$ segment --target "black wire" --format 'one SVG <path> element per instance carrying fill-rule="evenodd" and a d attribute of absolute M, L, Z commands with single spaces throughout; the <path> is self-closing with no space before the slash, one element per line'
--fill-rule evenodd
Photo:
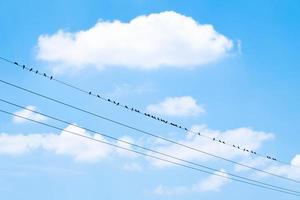
<path fill-rule="evenodd" d="M 135 111 L 135 112 L 144 116 L 146 116 L 157 121 L 164 122 L 164 123 L 177 128 L 185 131 L 188 133 L 192 133 L 221 144 L 229 146 L 244 152 L 247 152 L 263 158 L 278 162 L 286 165 L 290 165 L 295 167 L 300 168 L 300 166 L 295 165 L 285 161 L 280 160 L 276 158 L 253 151 L 243 147 L 238 146 L 240 145 L 231 144 L 226 141 L 206 135 L 191 130 L 183 126 L 175 124 L 175 123 L 164 120 L 161 118 L 151 115 L 150 114 L 141 112 L 137 109 L 128 107 L 128 106 L 120 104 L 120 103 L 115 101 L 108 98 L 105 98 L 98 94 L 95 94 L 90 91 L 85 90 L 73 85 L 60 80 L 53 77 L 54 76 L 49 76 L 45 73 L 41 73 L 37 70 L 33 70 L 33 68 L 30 68 L 8 59 L 3 57 L 0 57 L 2 60 L 9 63 L 27 70 L 34 73 L 50 79 L 58 83 L 79 91 L 84 93 L 98 98 L 105 101 L 121 107 L 127 110 Z"/>
<path fill-rule="evenodd" d="M 10 83 L 7 82 L 0 79 L 0 82 L 19 89 L 35 95 L 54 102 L 68 107 L 93 116 L 110 122 L 130 129 L 150 136 L 153 137 L 166 141 L 191 150 L 204 154 L 232 163 L 236 164 L 240 166 L 248 168 L 254 170 L 277 177 L 283 179 L 297 183 L 300 183 L 300 181 L 287 177 L 282 176 L 277 174 L 260 169 L 244 164 L 238 162 L 233 160 L 229 159 L 201 150 L 197 148 L 192 147 L 170 139 L 145 131 L 123 123 L 103 116 L 89 111 L 72 105 L 61 101 L 41 94 L 17 85 Z M 3 103 L 4 102 L 20 107 L 20 106 L 11 103 L 2 99 L 0 99 Z M 27 109 L 28 108 L 22 107 L 23 109 Z M 34 112 L 39 113 L 36 111 L 31 111 Z"/>
<path fill-rule="evenodd" d="M 212 168 L 201 165 L 200 164 L 185 160 L 186 159 L 181 159 L 168 154 L 162 153 L 155 150 L 150 149 L 133 143 L 123 140 L 119 139 L 109 135 L 103 134 L 101 133 L 86 127 L 80 126 L 52 116 L 30 109 L 26 108 L 26 107 L 15 104 L 4 100 L 0 99 L 0 101 L 28 111 L 38 114 L 63 123 L 67 125 L 71 125 L 76 127 L 81 128 L 93 133 L 101 135 L 107 138 L 122 142 L 142 149 L 165 156 L 169 157 L 173 159 L 195 165 L 199 167 L 200 167 L 214 171 L 217 171 L 217 169 Z M 244 179 L 248 181 L 252 181 L 261 184 L 266 184 L 267 186 L 271 186 L 269 184 L 251 179 L 233 174 L 229 173 L 225 173 L 227 174 L 238 178 Z M 278 189 L 284 189 L 279 187 Z M 15 114 L 15 116 L 19 116 L 17 115 Z M 291 192 L 295 192 L 297 191 L 293 191 Z"/>
<path fill-rule="evenodd" d="M 10 115 L 14 116 L 39 124 L 52 128 L 57 130 L 62 131 L 78 136 L 98 142 L 118 148 L 132 152 L 155 159 L 173 164 L 191 169 L 205 173 L 236 181 L 254 186 L 275 191 L 292 195 L 296 196 L 300 196 L 300 192 L 276 186 L 271 184 L 267 184 L 262 182 L 258 182 L 259 184 L 255 183 L 251 183 L 257 181 L 250 179 L 246 179 L 253 182 L 245 181 L 239 179 L 245 179 L 246 178 L 241 177 L 237 176 L 237 178 L 229 177 L 232 176 L 236 176 L 236 175 L 231 174 L 207 167 L 200 166 L 200 167 L 208 169 L 214 172 L 212 172 L 204 170 L 184 164 L 172 161 L 145 153 L 128 148 L 124 147 L 111 143 L 84 135 L 78 133 L 73 131 L 66 130 L 50 124 L 48 123 L 41 122 L 9 112 L 0 109 L 0 112 Z M 179 159 L 175 157 L 171 157 L 170 155 L 161 153 L 157 151 L 151 150 L 152 151 L 158 154 L 159 154 L 179 160 Z M 149 151 L 150 149 L 137 145 L 134 146 L 145 149 Z M 118 141 L 125 142 L 116 138 L 114 139 Z M 100 134 L 104 136 L 105 135 L 97 132 L 97 134 Z M 222 174 L 217 174 L 216 172 L 220 173 Z M 182 159 L 182 160 L 179 161 L 186 161 Z M 129 144 L 133 144 L 128 142 L 127 142 Z M 191 164 L 193 164 L 192 161 Z M 75 124 L 70 124 L 73 125 Z"/>

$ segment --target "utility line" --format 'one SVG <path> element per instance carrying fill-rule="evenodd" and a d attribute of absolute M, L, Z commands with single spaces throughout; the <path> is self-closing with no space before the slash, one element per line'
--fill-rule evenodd
<path fill-rule="evenodd" d="M 289 165 L 300 168 L 300 166 L 297 166 L 288 162 L 280 160 L 272 156 L 266 155 L 247 148 L 236 144 L 230 144 L 229 142 L 225 141 L 220 138 L 212 137 L 211 136 L 194 131 L 185 127 L 158 117 L 145 112 L 141 112 L 141 111 L 133 107 L 131 107 L 116 101 L 109 98 L 106 98 L 100 95 L 95 93 L 90 90 L 86 90 L 73 85 L 64 81 L 54 78 L 51 74 L 51 76 L 43 72 L 39 72 L 39 71 L 31 67 L 27 67 L 26 65 L 19 64 L 18 62 L 2 57 L 0 57 L 0 59 L 8 63 L 12 64 L 37 75 L 39 75 L 54 81 L 60 84 L 81 92 L 97 98 L 106 102 L 108 102 L 112 104 L 134 112 L 141 115 L 145 116 L 154 120 L 159 121 L 165 124 L 167 124 L 176 128 L 183 130 L 188 133 L 192 133 L 204 138 L 208 139 L 221 144 L 226 145 L 238 150 L 253 154 L 257 156 L 261 157 L 284 164 Z"/>
<path fill-rule="evenodd" d="M 48 123 L 41 122 L 9 112 L 0 109 L 0 112 L 17 117 L 45 126 L 61 131 L 88 139 L 118 148 L 132 152 L 155 159 L 173 164 L 191 169 L 216 176 L 240 182 L 254 186 L 260 187 L 266 189 L 288 194 L 296 196 L 300 196 L 300 192 L 281 187 L 274 185 L 261 182 L 246 178 L 232 174 L 223 172 L 209 167 L 199 165 L 192 162 L 177 158 L 176 157 L 153 150 L 134 144 L 136 147 L 141 148 L 145 150 L 154 152 L 154 153 L 158 154 L 191 164 L 210 170 L 210 171 L 203 170 L 196 167 L 191 166 L 187 164 L 182 164 L 182 163 L 169 160 L 149 154 L 145 153 L 139 151 L 124 147 L 108 142 L 94 138 L 84 135 L 78 133 L 73 131 L 66 130 L 62 128 L 52 125 Z M 113 139 L 119 141 L 124 142 L 126 141 L 120 140 L 118 139 L 110 136 L 112 140 Z M 133 143 L 125 142 L 129 144 L 133 145 Z M 105 135 L 97 132 L 97 134 L 100 134 L 104 136 Z M 239 179 L 245 179 L 248 181 L 241 180 Z M 233 178 L 233 177 L 237 177 L 238 178 Z M 252 183 L 254 182 L 258 182 L 256 183 Z M 209 172 L 212 171 L 214 172 Z"/>
<path fill-rule="evenodd" d="M 181 143 L 149 132 L 131 126 L 118 121 L 113 120 L 109 118 L 103 116 L 86 110 L 72 105 L 58 100 L 41 94 L 10 83 L 4 81 L 0 79 L 0 83 L 4 83 L 22 90 L 38 96 L 43 98 L 68 107 L 85 113 L 93 116 L 110 122 L 130 129 L 139 132 L 143 134 L 163 140 L 188 149 L 191 150 L 216 158 L 244 167 L 263 173 L 277 177 L 283 179 L 297 183 L 300 183 L 300 181 L 287 177 L 286 177 L 270 172 L 257 168 L 229 159 L 198 149 Z M 50 118 L 57 120 L 60 120 L 49 115 L 46 115 L 42 113 L 25 107 L 0 98 L 0 101 L 14 106 L 23 109 L 33 112 L 37 114 L 43 115 Z M 64 123 L 66 123 L 65 120 Z"/>
<path fill-rule="evenodd" d="M 283 179 L 297 183 L 300 183 L 300 181 L 287 177 L 286 177 L 270 172 L 260 169 L 244 164 L 238 162 L 233 160 L 229 159 L 198 149 L 181 143 L 149 132 L 142 130 L 136 128 L 114 120 L 108 118 L 94 113 L 92 113 L 93 116 L 100 117 L 100 118 L 105 120 L 119 125 L 142 133 L 156 138 L 161 139 L 170 143 L 195 151 L 199 153 L 205 154 L 228 162 L 236 164 L 240 166 L 244 167 L 263 173 L 277 177 Z M 67 122 L 42 113 L 25 107 L 0 98 L 0 101 L 13 106 L 38 114 L 43 115 L 49 118 L 65 123 L 67 123 Z M 70 107 L 88 114 L 90 114 L 90 112 L 82 109 L 60 101 L 56 100 L 53 102 L 57 102 L 61 103 L 66 106 Z M 53 101 L 52 98 L 48 97 L 46 99 Z M 37 96 L 43 97 L 44 95 L 39 95 Z M 93 132 L 93 130 L 89 129 L 89 131 Z"/>
<path fill-rule="evenodd" d="M 111 136 L 103 134 L 89 128 L 81 126 L 79 126 L 70 122 L 60 119 L 56 117 L 51 116 L 47 114 L 36 111 L 32 109 L 29 109 L 24 106 L 21 106 L 17 104 L 13 103 L 9 101 L 4 100 L 0 98 L 0 101 L 13 106 L 29 111 L 39 115 L 41 115 L 54 120 L 57 121 L 58 121 L 67 125 L 72 125 L 76 127 L 81 128 L 93 133 L 102 135 L 102 136 L 119 141 L 120 141 L 124 143 L 129 144 L 140 148 L 144 148 L 142 147 L 134 144 L 127 141 L 121 140 Z M 297 180 L 291 179 L 292 180 L 288 179 L 287 180 L 291 181 L 295 181 L 295 182 L 299 183 Z M 270 173 L 269 175 L 277 176 L 278 175 L 274 174 Z M 278 177 L 283 178 L 285 179 L 287 177 L 280 176 Z M 153 152 L 153 151 L 149 149 L 145 149 L 143 150 L 148 150 Z M 155 150 L 154 153 L 157 153 Z M 166 156 L 165 154 L 162 155 Z M 172 155 L 171 157 L 173 158 Z M 182 161 L 181 159 L 180 161 Z M 191 164 L 190 162 L 189 164 Z M 201 167 L 203 167 L 202 165 Z M 213 170 L 215 170 L 214 168 Z M 263 170 L 262 172 L 264 172 Z M 240 176 L 239 178 L 241 178 Z"/>

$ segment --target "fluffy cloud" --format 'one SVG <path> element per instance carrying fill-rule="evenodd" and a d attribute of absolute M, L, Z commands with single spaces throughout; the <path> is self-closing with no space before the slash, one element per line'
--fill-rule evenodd
<path fill-rule="evenodd" d="M 85 136 L 93 138 L 99 140 L 105 141 L 101 135 L 97 134 L 93 135 L 89 135 L 85 130 L 72 125 L 70 125 L 63 130 L 59 135 L 55 134 L 40 134 L 20 135 L 16 135 L 0 134 L 0 154 L 4 154 L 15 155 L 22 154 L 36 150 L 40 149 L 48 151 L 53 152 L 60 155 L 67 155 L 73 158 L 77 161 L 82 161 L 93 162 L 98 161 L 106 157 L 109 153 L 113 152 L 111 148 L 104 144 L 73 135 L 65 131 L 70 131 Z"/>
<path fill-rule="evenodd" d="M 292 159 L 291 164 L 297 166 L 299 166 L 300 168 L 300 154 L 297 155 Z"/>
<path fill-rule="evenodd" d="M 300 167 L 299 169 L 300 163 L 300 155 L 298 154 L 299 155 L 295 155 L 293 159 L 291 160 L 290 165 L 285 164 L 281 164 L 272 162 L 265 162 L 264 166 L 262 167 L 260 167 L 266 171 L 279 175 L 293 179 L 300 181 Z M 266 177 L 271 176 L 266 174 L 256 172 L 255 175 L 259 177 Z"/>
<path fill-rule="evenodd" d="M 30 109 L 28 110 L 21 110 L 14 113 L 14 114 L 27 118 L 41 122 L 46 120 L 47 118 L 45 116 L 37 114 L 31 111 L 28 111 L 31 110 L 36 111 L 36 107 L 34 106 L 26 106 L 27 109 Z M 16 123 L 23 123 L 27 121 L 28 120 L 15 116 L 14 115 L 13 120 Z"/>
<path fill-rule="evenodd" d="M 193 190 L 202 191 L 219 191 L 221 187 L 225 185 L 227 183 L 231 181 L 228 179 L 217 176 L 216 175 L 220 175 L 224 176 L 228 178 L 229 177 L 225 170 L 221 170 L 219 171 L 214 173 L 215 175 L 212 175 L 210 176 L 206 179 L 202 181 L 193 187 Z"/>
<path fill-rule="evenodd" d="M 72 157 L 78 161 L 91 161 L 89 162 L 97 161 L 106 157 L 110 153 L 112 149 L 106 145 L 98 142 L 89 140 L 85 138 L 79 137 L 71 134 L 67 132 L 63 131 L 60 135 L 52 135 L 46 136 L 42 142 L 42 147 L 46 150 L 52 151 L 58 154 L 64 155 L 68 155 Z M 83 129 L 70 125 L 64 130 L 77 133 L 81 135 L 93 138 L 101 141 L 105 141 L 103 137 L 99 134 L 91 135 L 89 134 Z"/>
<path fill-rule="evenodd" d="M 197 103 L 195 99 L 189 96 L 183 96 L 179 97 L 169 97 L 167 98 L 163 101 L 157 104 L 154 104 L 147 106 L 147 111 L 154 114 L 157 114 L 169 116 L 195 116 L 197 115 L 205 112 L 204 108 L 203 108 L 199 105 Z"/>
<path fill-rule="evenodd" d="M 110 66 L 119 66 L 136 69 L 156 69 L 162 67 L 188 68 L 200 66 L 219 60 L 228 54 L 233 47 L 232 41 L 216 31 L 211 24 L 200 24 L 192 18 L 170 11 L 161 13 L 139 16 L 128 22 L 112 21 L 99 21 L 93 28 L 72 33 L 61 30 L 52 35 L 41 35 L 38 40 L 37 49 L 37 57 L 42 60 L 51 62 L 57 64 L 54 70 L 62 72 L 70 68 L 78 70 L 90 66 L 94 66 L 99 69 L 103 69 Z"/>
<path fill-rule="evenodd" d="M 117 145 L 120 147 L 132 150 L 132 145 L 128 143 L 134 143 L 134 140 L 130 137 L 126 136 L 122 136 L 124 137 L 119 138 L 119 141 L 117 141 Z M 137 157 L 137 154 L 133 152 L 128 151 L 123 149 L 118 149 L 116 150 L 119 155 L 126 157 L 134 158 Z M 123 141 L 125 142 L 122 142 Z"/>
<path fill-rule="evenodd" d="M 225 177 L 229 177 L 225 170 L 221 170 L 216 172 L 212 175 L 203 180 L 202 180 L 197 183 L 193 185 L 188 187 L 186 186 L 182 186 L 168 187 L 160 185 L 154 190 L 154 193 L 158 195 L 176 195 L 194 192 L 199 192 L 218 191 L 225 185 L 230 182 L 230 180 L 225 178 Z M 224 176 L 224 178 L 217 176 L 215 175 L 220 175 Z"/>
<path fill-rule="evenodd" d="M 238 144 L 243 147 L 247 147 L 247 148 L 255 151 L 259 149 L 265 141 L 272 139 L 274 137 L 273 134 L 259 131 L 256 131 L 249 128 L 241 128 L 230 130 L 225 131 L 211 130 L 203 126 L 195 126 L 191 129 L 196 132 L 200 132 L 204 135 L 217 138 L 221 138 L 226 141 L 229 141 L 233 144 Z M 230 159 L 235 158 L 243 158 L 249 154 L 242 151 L 238 151 L 232 148 L 225 145 L 220 145 L 219 143 L 213 142 L 197 135 L 191 133 L 184 139 L 178 142 L 188 146 L 194 147 L 207 152 Z M 161 152 L 171 155 L 175 155 L 180 158 L 187 160 L 194 161 L 208 161 L 214 158 L 205 154 L 198 152 L 173 144 L 163 144 L 157 146 L 156 149 Z M 159 167 L 166 167 L 171 165 L 164 162 L 151 159 L 153 165 Z M 173 159 L 167 158 L 171 161 Z M 177 160 L 173 160 L 177 162 Z"/>

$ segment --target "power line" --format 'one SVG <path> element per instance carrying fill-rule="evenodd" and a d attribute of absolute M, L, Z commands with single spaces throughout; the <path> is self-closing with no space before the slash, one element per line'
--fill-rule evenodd
<path fill-rule="evenodd" d="M 290 181 L 297 182 L 295 183 L 300 183 L 300 181 L 287 177 L 286 177 L 270 172 L 257 168 L 229 159 L 198 149 L 175 141 L 146 131 L 140 129 L 109 118 L 89 111 L 61 101 L 42 94 L 11 83 L 4 81 L 0 79 L 0 82 L 13 87 L 29 93 L 37 96 L 68 107 L 95 117 L 127 128 L 141 133 L 146 135 L 160 139 L 188 149 L 191 150 L 217 158 L 244 167 L 254 170 L 283 179 Z M 9 102 L 0 98 L 0 101 L 16 106 L 23 109 L 29 110 L 35 113 L 43 115 L 43 113 L 29 109 L 23 106 L 20 106 L 16 104 Z M 47 116 L 50 117 L 51 119 L 51 116 Z"/>
<path fill-rule="evenodd" d="M 65 120 L 60 119 L 56 117 L 51 116 L 48 114 L 43 113 L 36 111 L 32 109 L 26 108 L 25 106 L 21 106 L 17 104 L 13 103 L 9 101 L 4 100 L 0 98 L 0 101 L 5 103 L 19 108 L 22 109 L 41 115 L 54 120 L 57 121 L 61 122 L 67 125 L 72 125 L 79 128 L 82 128 L 90 132 L 102 135 L 102 136 L 107 137 L 111 139 L 117 140 L 122 142 L 125 143 L 141 148 L 140 146 L 133 144 L 127 141 L 123 141 L 121 140 L 108 135 L 102 134 L 96 131 L 86 127 L 80 126 L 77 125 L 72 123 Z M 258 169 L 254 168 L 255 170 L 274 176 L 291 181 L 298 183 L 300 183 L 299 181 L 282 176 Z M 145 149 L 151 151 L 153 150 Z M 188 146 L 189 148 L 191 147 L 189 146 Z M 155 151 L 154 153 L 156 153 Z M 205 153 L 207 153 L 206 151 Z M 222 156 L 221 158 L 223 158 Z M 246 167 L 248 167 L 247 165 Z"/>
<path fill-rule="evenodd" d="M 54 81 L 60 84 L 81 92 L 97 98 L 106 102 L 108 102 L 112 104 L 134 112 L 138 114 L 142 115 L 155 120 L 182 130 L 183 130 L 188 133 L 192 133 L 204 138 L 208 139 L 221 144 L 226 145 L 238 150 L 245 152 L 274 161 L 279 162 L 283 164 L 290 165 L 300 168 L 300 166 L 297 166 L 288 162 L 280 160 L 272 156 L 266 155 L 247 148 L 236 144 L 232 144 L 220 138 L 212 137 L 208 135 L 203 134 L 199 132 L 196 132 L 181 125 L 177 124 L 156 116 L 150 114 L 145 112 L 141 112 L 140 110 L 130 106 L 128 106 L 112 99 L 103 97 L 102 95 L 95 93 L 90 90 L 86 90 L 73 85 L 61 80 L 54 78 L 51 74 L 51 76 L 43 72 L 40 72 L 31 67 L 27 67 L 26 65 L 19 64 L 19 63 L 8 59 L 3 57 L 0 57 L 1 60 L 22 68 L 23 69 Z"/>
<path fill-rule="evenodd" d="M 269 184 L 254 180 L 246 178 L 232 174 L 223 172 L 206 166 L 199 165 L 195 163 L 166 154 L 131 143 L 109 136 L 113 139 L 117 141 L 126 142 L 126 143 L 145 150 L 154 152 L 154 153 L 162 155 L 174 159 L 188 163 L 188 164 L 184 164 L 159 157 L 128 148 L 117 145 L 112 143 L 97 139 L 84 135 L 78 133 L 73 131 L 66 130 L 62 128 L 52 125 L 48 123 L 41 122 L 9 112 L 0 109 L 0 112 L 17 117 L 45 126 L 61 131 L 62 131 L 78 136 L 98 142 L 118 148 L 132 152 L 155 159 L 166 162 L 176 165 L 191 169 L 216 176 L 236 181 L 254 186 L 275 191 L 292 195 L 296 196 L 300 196 L 300 192 L 281 187 L 271 184 Z M 188 165 L 189 164 L 197 165 L 196 166 L 208 169 L 209 171 L 204 170 Z M 101 133 L 97 132 L 97 134 L 106 135 Z M 242 179 L 246 179 L 248 181 L 240 180 Z M 236 176 L 238 178 L 232 178 Z M 75 124 L 70 124 L 73 125 Z M 217 173 L 214 172 L 219 172 Z"/>

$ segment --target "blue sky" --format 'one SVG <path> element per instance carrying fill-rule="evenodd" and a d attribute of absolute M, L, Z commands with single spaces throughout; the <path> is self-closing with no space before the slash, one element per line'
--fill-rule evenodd
<path fill-rule="evenodd" d="M 100 93 L 126 103 L 203 132 L 216 135 L 254 148 L 258 151 L 268 153 L 288 162 L 292 161 L 299 154 L 300 110 L 300 93 L 298 87 L 300 83 L 300 74 L 298 50 L 300 46 L 299 1 L 293 1 L 184 1 L 164 1 L 125 0 L 121 1 L 25 1 L 0 1 L 0 55 L 34 67 L 49 74 L 54 73 L 57 78 Z M 197 199 L 201 198 L 218 199 L 254 198 L 297 199 L 293 197 L 233 182 L 213 181 L 215 188 L 209 189 L 203 185 L 211 180 L 210 176 L 179 167 L 163 166 L 150 160 L 117 151 L 103 146 L 85 145 L 83 141 L 66 138 L 60 132 L 34 124 L 15 120 L 10 116 L 0 114 L 0 189 L 3 199 L 158 199 Z M 185 137 L 183 132 L 118 108 L 44 79 L 22 71 L 9 64 L 1 62 L 0 75 L 2 79 L 60 99 L 104 115 L 188 144 L 199 146 L 240 162 L 251 162 L 250 158 L 230 150 L 219 151 L 207 141 Z M 206 159 L 194 153 L 185 152 L 126 129 L 33 96 L 1 84 L 0 97 L 25 106 L 32 105 L 36 109 L 100 131 L 163 151 L 177 153 L 185 158 L 217 168 L 276 184 L 298 188 L 297 184 L 288 183 L 269 177 L 259 177 L 250 171 L 238 171 L 235 166 L 212 159 Z M 283 168 L 277 164 L 254 160 L 263 163 L 259 167 L 299 179 L 299 172 Z M 1 103 L 1 108 L 15 113 L 21 110 Z M 50 119 L 36 119 L 56 124 Z M 109 33 L 100 36 L 97 30 Z M 209 41 L 204 34 L 215 38 Z M 80 32 L 85 34 L 75 36 Z"/>

